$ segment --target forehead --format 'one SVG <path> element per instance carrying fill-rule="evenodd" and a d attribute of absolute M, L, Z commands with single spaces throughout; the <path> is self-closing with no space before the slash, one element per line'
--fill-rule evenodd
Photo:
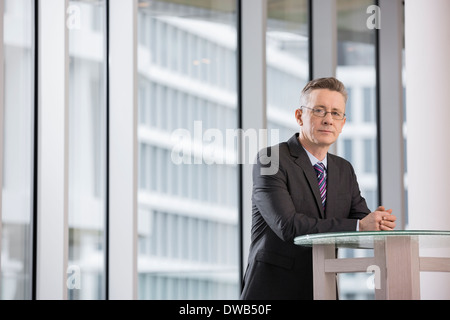
<path fill-rule="evenodd" d="M 310 94 L 310 98 L 309 102 L 311 107 L 318 107 L 322 106 L 328 109 L 332 109 L 345 110 L 345 100 L 344 96 L 340 93 L 336 91 L 332 91 L 328 89 L 315 89 Z"/>

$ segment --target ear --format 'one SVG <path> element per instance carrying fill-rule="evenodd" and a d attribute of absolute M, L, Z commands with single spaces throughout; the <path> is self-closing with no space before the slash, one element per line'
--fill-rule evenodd
<path fill-rule="evenodd" d="M 295 114 L 296 122 L 301 126 L 303 125 L 302 116 L 302 111 L 299 107 L 299 109 L 296 109 Z"/>

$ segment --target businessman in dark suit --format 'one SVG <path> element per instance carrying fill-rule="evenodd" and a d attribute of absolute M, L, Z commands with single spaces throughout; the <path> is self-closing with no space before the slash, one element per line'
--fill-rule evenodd
<path fill-rule="evenodd" d="M 252 219 L 251 242 L 247 268 L 244 276 L 241 299 L 253 300 L 268 299 L 313 299 L 312 249 L 295 245 L 294 238 L 301 235 L 328 232 L 351 231 L 394 230 L 396 217 L 388 210 L 381 206 L 372 213 L 361 195 L 356 176 L 351 164 L 344 159 L 328 153 L 329 147 L 336 141 L 345 123 L 345 106 L 347 99 L 347 93 L 343 84 L 335 78 L 321 78 L 309 82 L 301 92 L 301 107 L 295 111 L 295 118 L 300 127 L 300 131 L 287 141 L 260 151 L 253 169 Z M 322 163 L 317 172 L 313 166 Z"/>

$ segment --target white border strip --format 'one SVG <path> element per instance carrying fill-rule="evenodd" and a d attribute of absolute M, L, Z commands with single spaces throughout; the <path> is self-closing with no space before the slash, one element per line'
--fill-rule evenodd
<path fill-rule="evenodd" d="M 37 262 L 37 300 L 67 300 L 67 289 L 66 285 L 67 277 L 68 245 L 68 60 L 68 30 L 65 24 L 66 10 L 68 6 L 68 0 L 40 0 L 39 5 L 39 56 L 38 67 L 39 71 L 38 104 L 38 163 Z"/>
<path fill-rule="evenodd" d="M 110 139 L 109 162 L 109 299 L 114 300 L 118 299 L 122 300 L 137 299 L 137 171 L 138 167 L 137 112 L 137 20 L 138 0 L 110 0 L 109 5 L 110 22 L 109 39 L 110 76 L 109 99 L 109 135 Z"/>
<path fill-rule="evenodd" d="M 241 108 L 242 129 L 245 131 L 249 129 L 257 130 L 267 128 L 266 99 L 266 35 L 267 5 L 266 1 L 256 0 L 241 0 L 241 23 L 242 41 L 241 46 L 242 68 L 241 73 L 242 110 Z M 251 229 L 252 209 L 251 197 L 252 187 L 252 163 L 243 163 L 242 180 L 242 197 L 243 201 L 242 216 L 242 252 L 243 262 L 242 267 L 244 273 L 246 268 L 251 236 L 250 233 Z M 245 156 L 246 152 L 242 148 L 246 146 L 241 140 L 240 157 Z M 260 141 L 259 146 L 265 146 L 268 141 Z"/>
<path fill-rule="evenodd" d="M 405 228 L 406 215 L 405 208 L 404 163 L 403 114 L 402 56 L 403 42 L 403 7 L 402 0 L 380 0 L 379 4 L 381 11 L 382 23 L 379 32 L 379 44 L 380 108 L 380 124 L 379 137 L 381 146 L 380 155 L 381 193 L 382 205 L 392 209 L 398 220 L 396 230 Z"/>
<path fill-rule="evenodd" d="M 2 240 L 2 205 L 3 167 L 3 154 L 4 132 L 4 124 L 3 126 L 4 118 L 4 49 L 3 51 L 4 43 L 3 37 L 4 31 L 3 23 L 4 13 L 4 1 L 0 1 L 0 276 L 1 274 L 1 262 Z"/>

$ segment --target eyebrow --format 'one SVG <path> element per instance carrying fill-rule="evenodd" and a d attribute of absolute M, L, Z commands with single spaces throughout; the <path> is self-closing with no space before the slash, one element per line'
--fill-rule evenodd
<path fill-rule="evenodd" d="M 326 110 L 328 108 L 325 106 L 321 105 L 317 105 L 313 107 L 316 108 L 321 108 Z M 343 112 L 341 113 L 345 112 L 340 110 L 341 109 L 336 108 L 332 108 L 331 112 L 332 111 Z"/>

